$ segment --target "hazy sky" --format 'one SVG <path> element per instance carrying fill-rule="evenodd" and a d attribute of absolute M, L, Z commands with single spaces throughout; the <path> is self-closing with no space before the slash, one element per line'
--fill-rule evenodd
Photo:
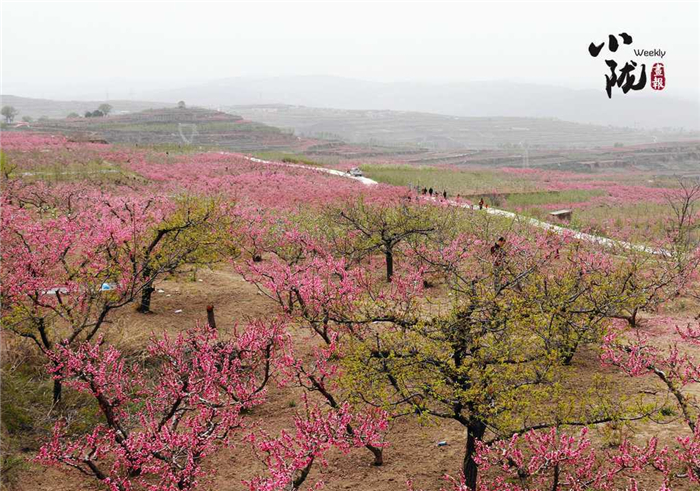
<path fill-rule="evenodd" d="M 586 50 L 590 41 L 605 42 L 609 33 L 629 32 L 634 38 L 633 46 L 622 46 L 614 56 L 623 63 L 633 58 L 632 49 L 664 49 L 669 92 L 679 94 L 700 88 L 700 2 L 508 3 L 342 3 L 338 2 L 304 3 L 106 2 L 102 3 L 2 1 L 2 93 L 26 96 L 63 98 L 72 97 L 125 97 L 156 88 L 173 88 L 219 78 L 243 76 L 331 75 L 382 81 L 458 81 L 504 79 L 560 85 L 577 88 L 599 88 L 606 69 L 602 56 L 593 59 Z"/>

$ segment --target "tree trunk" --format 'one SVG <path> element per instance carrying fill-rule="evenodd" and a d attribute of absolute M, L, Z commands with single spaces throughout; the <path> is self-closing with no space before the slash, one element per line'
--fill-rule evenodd
<path fill-rule="evenodd" d="M 628 318 L 628 322 L 631 328 L 632 327 L 637 327 L 637 317 L 639 309 L 635 307 L 632 311 Z"/>
<path fill-rule="evenodd" d="M 56 404 L 61 401 L 62 393 L 62 384 L 60 380 L 54 380 L 53 385 L 53 403 Z"/>
<path fill-rule="evenodd" d="M 464 475 L 466 488 L 475 491 L 477 485 L 478 467 L 474 458 L 476 451 L 476 446 L 477 442 L 482 440 L 486 430 L 486 425 L 478 421 L 470 424 L 467 428 L 467 438 L 464 458 L 462 471 Z"/>
<path fill-rule="evenodd" d="M 155 290 L 154 286 L 149 285 L 143 289 L 141 298 L 141 302 L 137 310 L 138 312 L 143 313 L 149 313 L 150 311 L 151 300 L 152 294 Z"/>
<path fill-rule="evenodd" d="M 558 491 L 559 485 L 560 473 L 560 469 L 559 464 L 555 464 L 554 471 L 552 481 L 551 491 Z"/>
<path fill-rule="evenodd" d="M 387 282 L 391 282 L 393 275 L 394 268 L 393 263 L 393 252 L 389 249 L 387 249 L 385 253 L 386 261 L 386 276 Z"/>
<path fill-rule="evenodd" d="M 216 324 L 214 312 L 214 306 L 209 304 L 206 308 L 207 314 L 207 321 L 210 328 L 215 329 L 216 329 Z"/>
<path fill-rule="evenodd" d="M 47 334 L 44 320 L 40 318 L 38 325 L 38 330 L 40 335 L 41 341 L 43 345 L 42 350 L 45 354 L 51 350 L 52 344 Z M 61 400 L 62 392 L 62 384 L 60 380 L 53 380 L 53 404 L 57 404 Z"/>
<path fill-rule="evenodd" d="M 312 456 L 308 464 L 304 468 L 299 470 L 293 480 L 291 484 L 291 490 L 295 491 L 299 490 L 307 478 L 312 466 L 314 461 L 314 457 Z"/>
<path fill-rule="evenodd" d="M 572 361 L 575 354 L 575 350 L 567 349 L 563 354 L 562 362 L 564 366 L 571 366 Z"/>
<path fill-rule="evenodd" d="M 562 361 L 565 366 L 570 366 L 572 362 L 578 347 L 578 342 L 576 342 L 564 347 L 562 351 Z"/>
<path fill-rule="evenodd" d="M 366 448 L 371 451 L 374 456 L 374 461 L 372 465 L 375 466 L 382 466 L 383 464 L 383 449 L 379 447 L 376 447 L 370 444 L 365 444 Z"/>

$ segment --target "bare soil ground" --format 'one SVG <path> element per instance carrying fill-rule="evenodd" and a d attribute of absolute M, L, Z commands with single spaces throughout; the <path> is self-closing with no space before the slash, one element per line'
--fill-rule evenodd
<path fill-rule="evenodd" d="M 336 452 L 330 453 L 327 466 L 315 465 L 307 481 L 311 485 L 320 480 L 324 480 L 326 490 L 406 490 L 406 481 L 411 478 L 417 489 L 438 490 L 444 482 L 440 478 L 447 473 L 457 475 L 463 454 L 464 430 L 459 424 L 442 420 L 431 426 L 422 426 L 412 417 L 392 421 L 388 437 L 389 446 L 385 451 L 385 464 L 381 467 L 373 467 L 371 455 L 366 449 L 356 449 L 346 455 Z M 158 283 L 153 302 L 153 315 L 138 314 L 131 308 L 124 309 L 115 316 L 113 325 L 108 329 L 108 340 L 128 352 L 143 347 L 152 333 L 176 333 L 206 319 L 206 305 L 215 304 L 218 329 L 228 332 L 236 322 L 242 323 L 251 318 L 273 315 L 276 311 L 274 304 L 229 268 L 219 268 L 215 270 L 200 270 L 194 279 L 188 274 Z M 203 488 L 219 491 L 247 489 L 241 481 L 264 471 L 260 460 L 245 443 L 217 452 L 206 464 L 216 471 L 213 482 Z M 74 491 L 101 488 L 92 481 L 76 473 L 32 464 L 20 476 L 14 489 L 30 491 Z M 291 428 L 294 413 L 302 407 L 300 390 L 271 388 L 268 403 L 254 409 L 251 418 L 270 434 L 277 434 L 282 428 Z M 685 429 L 678 423 L 661 426 L 650 423 L 640 423 L 625 433 L 635 432 L 641 440 L 654 434 L 668 441 Z M 620 378 L 619 391 L 627 394 L 662 389 L 654 378 L 634 379 Z M 586 352 L 575 360 L 583 387 L 592 375 L 601 369 L 595 353 Z M 304 331 L 293 331 L 294 342 L 298 349 L 308 349 L 312 341 Z M 446 441 L 448 445 L 437 447 L 438 441 Z M 650 324 L 650 332 L 658 328 Z"/>

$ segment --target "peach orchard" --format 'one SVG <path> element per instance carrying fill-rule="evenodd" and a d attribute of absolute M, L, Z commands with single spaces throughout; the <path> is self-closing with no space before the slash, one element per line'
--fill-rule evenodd
<path fill-rule="evenodd" d="M 677 213 L 669 218 L 662 254 L 600 246 L 489 215 L 423 199 L 403 188 L 385 185 L 369 186 L 320 172 L 252 161 L 241 155 L 217 152 L 174 154 L 130 147 L 72 143 L 60 137 L 6 132 L 2 142 L 2 334 L 33 347 L 54 387 L 49 397 L 53 430 L 45 435 L 33 463 L 56 467 L 115 491 L 209 489 L 212 471 L 206 460 L 223 448 L 253 447 L 267 471 L 239 484 L 252 490 L 303 489 L 322 485 L 309 478 L 313 467 L 325 465 L 328 451 L 363 452 L 379 474 L 393 452 L 385 436 L 390 422 L 407 417 L 429 425 L 449 420 L 463 427 L 462 456 L 443 483 L 447 490 L 545 490 L 690 489 L 700 485 L 700 411 L 692 388 L 700 382 L 700 365 L 693 357 L 692 346 L 700 344 L 700 323 L 670 321 L 677 343 L 645 334 L 643 319 L 657 314 L 673 301 L 697 297 L 699 188 L 689 183 L 668 197 Z M 212 308 L 199 325 L 181 325 L 177 337 L 154 335 L 135 358 L 110 341 L 111 319 L 127 308 L 148 316 L 157 284 L 184 267 L 228 268 L 259 289 L 276 307 L 266 316 L 235 326 L 217 322 Z M 271 387 L 302 389 L 303 405 L 280 434 L 264 432 L 250 416 L 267 403 Z M 624 437 L 610 444 L 592 435 L 602 428 L 671 423 L 680 422 L 683 429 L 672 439 Z M 612 377 L 657 378 L 666 392 L 623 394 Z M 89 399 L 98 417 L 94 424 L 83 424 L 66 401 L 66 391 Z M 583 353 L 595 357 L 601 373 L 583 383 L 575 361 Z M 302 354 L 290 335 L 293 329 L 305 332 L 311 348 Z M 403 489 L 414 488 L 409 475 Z M 493 247 L 501 235 L 506 245 Z"/>

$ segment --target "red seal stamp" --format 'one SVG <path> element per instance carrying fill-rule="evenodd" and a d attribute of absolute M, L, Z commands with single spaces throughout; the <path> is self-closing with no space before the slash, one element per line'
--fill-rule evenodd
<path fill-rule="evenodd" d="M 665 72 L 665 68 L 663 63 L 654 63 L 651 72 L 650 84 L 653 90 L 664 90 L 666 83 Z"/>

